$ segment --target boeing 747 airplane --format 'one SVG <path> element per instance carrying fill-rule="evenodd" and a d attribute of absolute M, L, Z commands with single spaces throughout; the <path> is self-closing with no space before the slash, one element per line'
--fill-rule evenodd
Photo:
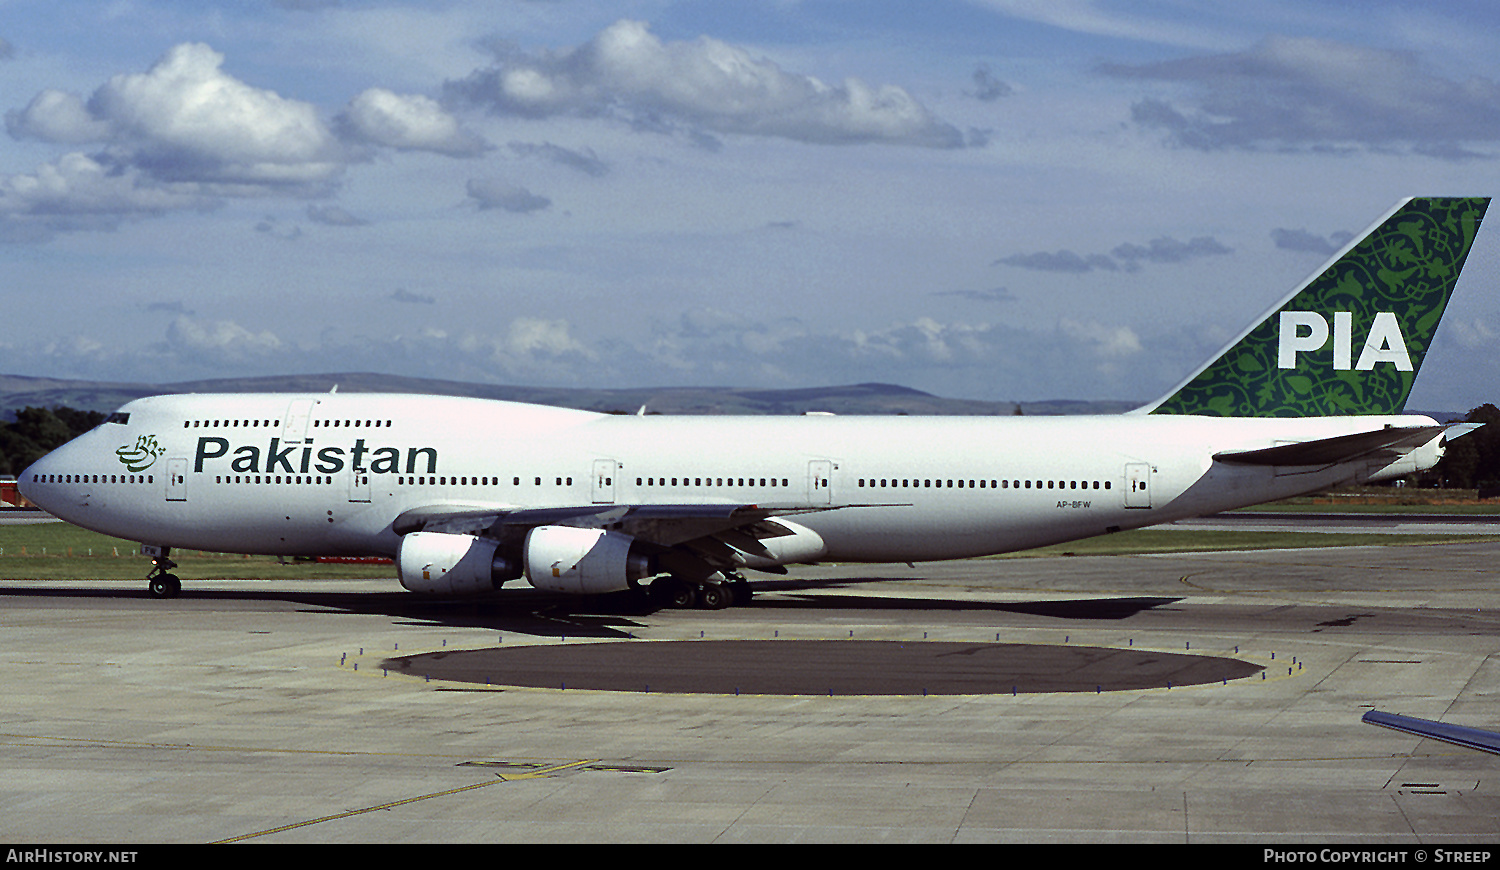
<path fill-rule="evenodd" d="M 443 595 L 486 594 L 522 577 L 537 589 L 588 595 L 643 587 L 666 606 L 720 608 L 749 595 L 744 569 L 785 573 L 788 563 L 945 560 L 1016 551 L 1251 505 L 1347 483 L 1394 478 L 1434 466 L 1450 432 L 1429 417 L 1403 415 L 1404 404 L 1489 203 L 1486 198 L 1413 198 L 1400 203 L 1167 396 L 1127 415 L 1078 417 L 626 417 L 506 402 L 414 395 L 350 394 L 168 395 L 129 402 L 98 427 L 34 463 L 18 484 L 25 497 L 69 523 L 141 543 L 153 560 L 149 591 L 162 599 L 180 594 L 171 548 L 295 556 L 388 556 L 406 590 Z"/>

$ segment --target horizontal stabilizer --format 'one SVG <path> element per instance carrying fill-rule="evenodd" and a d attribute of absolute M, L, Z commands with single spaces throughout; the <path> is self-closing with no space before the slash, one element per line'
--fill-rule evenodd
<path fill-rule="evenodd" d="M 1212 457 L 1217 461 L 1233 464 L 1267 466 L 1325 466 L 1367 458 L 1377 459 L 1381 450 L 1404 451 L 1424 444 L 1444 431 L 1443 426 L 1419 426 L 1415 427 L 1396 427 L 1247 451 L 1232 451 L 1217 453 Z"/>
<path fill-rule="evenodd" d="M 1484 426 L 1484 423 L 1469 423 L 1459 423 L 1449 424 L 1445 429 L 1446 440 L 1450 442 L 1457 438 L 1462 437 Z"/>
<path fill-rule="evenodd" d="M 1500 754 L 1500 733 L 1372 710 L 1362 716 L 1362 721 L 1368 723 L 1493 754 Z"/>

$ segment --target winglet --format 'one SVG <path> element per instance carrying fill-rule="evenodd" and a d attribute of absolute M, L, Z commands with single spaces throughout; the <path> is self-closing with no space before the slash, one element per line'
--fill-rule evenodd
<path fill-rule="evenodd" d="M 1489 204 L 1489 198 L 1412 198 L 1403 201 L 1342 250 L 1333 259 L 1169 394 L 1137 413 L 1246 417 L 1285 417 L 1400 414 Z"/>

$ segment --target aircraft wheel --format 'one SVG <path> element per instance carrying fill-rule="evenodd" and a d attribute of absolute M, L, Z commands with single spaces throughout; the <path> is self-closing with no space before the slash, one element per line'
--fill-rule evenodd
<path fill-rule="evenodd" d="M 701 606 L 705 609 L 714 610 L 723 609 L 729 606 L 733 600 L 733 595 L 730 589 L 722 584 L 716 583 L 709 583 L 704 586 L 700 594 Z"/>
<path fill-rule="evenodd" d="M 179 578 L 169 573 L 164 573 L 151 578 L 149 584 L 149 592 L 152 597 L 164 599 L 177 597 L 181 590 L 181 584 Z"/>
<path fill-rule="evenodd" d="M 697 603 L 697 589 L 693 584 L 681 581 L 674 578 L 670 578 L 663 581 L 656 581 L 664 583 L 666 587 L 662 592 L 660 599 L 665 606 L 674 609 L 686 609 L 694 607 Z"/>

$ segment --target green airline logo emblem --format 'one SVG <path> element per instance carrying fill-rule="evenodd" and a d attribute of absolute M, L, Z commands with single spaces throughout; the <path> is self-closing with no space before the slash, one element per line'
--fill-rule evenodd
<path fill-rule="evenodd" d="M 131 472 L 138 472 L 143 471 L 152 466 L 158 457 L 166 453 L 165 448 L 159 446 L 154 435 L 141 435 L 133 446 L 129 445 L 120 447 L 115 451 L 121 463 Z"/>

